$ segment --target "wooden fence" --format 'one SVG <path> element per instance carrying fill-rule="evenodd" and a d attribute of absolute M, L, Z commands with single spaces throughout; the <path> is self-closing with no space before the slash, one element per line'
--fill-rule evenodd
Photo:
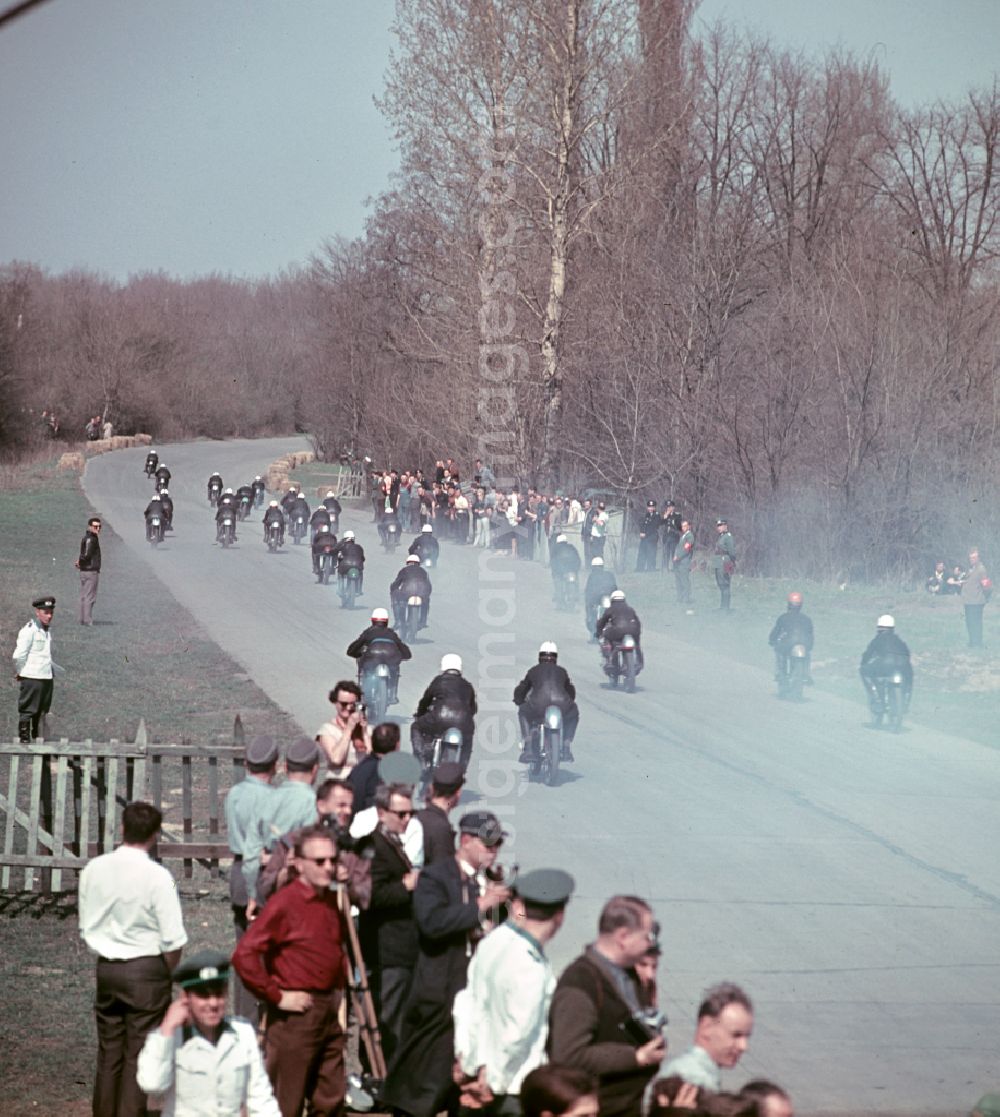
<path fill-rule="evenodd" d="M 184 740 L 181 744 L 149 744 L 145 724 L 141 721 L 134 742 L 47 741 L 0 743 L 0 825 L 3 837 L 0 853 L 0 892 L 33 890 L 37 880 L 43 892 L 61 892 L 75 884 L 75 875 L 89 858 L 112 850 L 120 839 L 120 809 L 135 799 L 151 802 L 164 812 L 164 824 L 156 855 L 162 860 L 182 860 L 184 877 L 192 877 L 195 860 L 217 874 L 219 861 L 231 857 L 219 826 L 224 793 L 244 776 L 244 730 L 237 715 L 232 742 L 196 745 Z"/>

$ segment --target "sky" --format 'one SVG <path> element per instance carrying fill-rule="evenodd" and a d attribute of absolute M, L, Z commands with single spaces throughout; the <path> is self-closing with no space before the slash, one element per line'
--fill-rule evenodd
<path fill-rule="evenodd" d="M 0 29 L 0 263 L 33 261 L 52 273 L 83 267 L 125 282 L 130 275 L 158 270 L 184 279 L 212 273 L 258 279 L 306 262 L 328 237 L 362 235 L 370 199 L 387 187 L 398 160 L 390 130 L 375 106 L 389 61 L 394 0 L 50 0 Z M 992 84 L 1000 36 L 1000 0 L 702 0 L 698 20 L 721 19 L 754 29 L 784 46 L 818 54 L 837 43 L 863 56 L 873 52 L 891 77 L 892 92 L 905 105 L 960 98 L 970 86 Z"/>

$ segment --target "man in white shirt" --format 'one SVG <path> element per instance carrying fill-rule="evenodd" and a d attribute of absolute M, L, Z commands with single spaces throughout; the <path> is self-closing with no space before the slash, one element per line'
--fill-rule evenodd
<path fill-rule="evenodd" d="M 19 741 L 26 743 L 39 736 L 39 725 L 50 710 L 53 691 L 53 674 L 64 671 L 52 659 L 50 626 L 54 615 L 55 597 L 48 595 L 36 599 L 31 603 L 36 615 L 19 630 L 13 657 L 16 678 L 19 683 L 18 716 Z"/>
<path fill-rule="evenodd" d="M 470 963 L 466 988 L 456 995 L 453 1011 L 455 1026 L 455 1051 L 459 1067 L 466 1080 L 465 1090 L 472 1098 L 485 1104 L 494 1117 L 515 1117 L 521 1113 L 519 1094 L 525 1076 L 546 1061 L 549 1009 L 556 981 L 543 949 L 562 926 L 565 908 L 575 885 L 572 876 L 558 869 L 546 869 L 527 873 L 514 880 L 510 919 L 484 937 Z"/>
<path fill-rule="evenodd" d="M 266 1073 L 253 1026 L 242 1020 L 231 1019 L 225 1014 L 230 962 L 226 955 L 209 949 L 192 956 L 174 971 L 174 981 L 181 985 L 181 995 L 171 1003 L 159 1027 L 148 1035 L 138 1060 L 138 1083 L 148 1093 L 162 1097 L 162 1117 L 281 1117 Z"/>
<path fill-rule="evenodd" d="M 715 1091 L 721 1090 L 721 1069 L 734 1067 L 748 1047 L 753 1028 L 753 1008 L 749 997 L 738 985 L 726 982 L 708 989 L 699 1008 L 694 1045 L 685 1053 L 669 1061 L 663 1068 L 662 1076 L 679 1075 L 686 1082 Z"/>
<path fill-rule="evenodd" d="M 82 938 L 97 957 L 95 1010 L 98 1038 L 98 1057 L 93 1099 L 94 1117 L 142 1117 L 146 1111 L 146 1099 L 136 1080 L 137 1061 L 147 1033 L 160 1023 L 171 1001 L 171 974 L 187 941 L 175 884 L 169 871 L 152 861 L 149 855 L 156 843 L 162 823 L 161 812 L 148 803 L 130 803 L 123 811 L 123 844 L 113 852 L 97 857 L 82 870 L 79 885 L 79 921 Z"/>

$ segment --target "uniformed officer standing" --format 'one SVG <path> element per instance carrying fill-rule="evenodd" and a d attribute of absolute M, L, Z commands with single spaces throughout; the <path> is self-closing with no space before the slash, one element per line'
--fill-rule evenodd
<path fill-rule="evenodd" d="M 39 725 L 51 707 L 54 673 L 63 673 L 63 669 L 52 660 L 50 625 L 54 616 L 55 598 L 51 595 L 36 598 L 32 603 L 36 615 L 19 630 L 13 657 L 16 677 L 19 683 L 18 718 L 19 741 L 26 743 L 39 736 Z"/>
<path fill-rule="evenodd" d="M 646 507 L 646 511 L 639 524 L 639 542 L 636 565 L 636 572 L 644 572 L 656 569 L 659 533 L 661 521 L 655 500 L 649 500 Z"/>
<path fill-rule="evenodd" d="M 261 854 L 269 843 L 268 822 L 272 813 L 272 786 L 278 755 L 277 745 L 268 735 L 253 737 L 245 749 L 246 777 L 228 791 L 224 805 L 229 846 L 233 856 L 230 878 L 230 896 L 238 943 L 248 926 L 247 907 L 256 890 L 256 879 L 259 872 Z M 257 1024 L 257 1002 L 238 980 L 234 998 L 235 1013 Z"/>
<path fill-rule="evenodd" d="M 735 568 L 736 554 L 734 541 L 726 520 L 720 518 L 716 523 L 717 536 L 713 555 L 712 564 L 720 594 L 720 610 L 730 611 L 731 579 Z"/>
<path fill-rule="evenodd" d="M 264 1067 L 253 1026 L 225 1015 L 230 965 L 227 955 L 209 949 L 193 956 L 175 969 L 172 979 L 181 986 L 180 996 L 171 1003 L 158 1029 L 148 1034 L 138 1060 L 137 1082 L 143 1091 L 162 1096 L 162 1117 L 280 1117 L 280 1111 Z"/>
<path fill-rule="evenodd" d="M 519 1090 L 526 1075 L 545 1062 L 549 1010 L 556 981 L 543 949 L 562 926 L 566 906 L 575 885 L 572 876 L 559 869 L 541 869 L 519 876 L 513 883 L 510 919 L 483 938 L 469 966 L 466 988 L 456 995 L 453 1009 L 456 1059 L 468 1081 L 464 1088 L 497 1117 L 514 1117 L 521 1113 Z"/>

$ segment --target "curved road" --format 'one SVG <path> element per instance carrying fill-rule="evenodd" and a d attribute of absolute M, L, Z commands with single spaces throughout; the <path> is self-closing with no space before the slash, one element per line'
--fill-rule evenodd
<path fill-rule="evenodd" d="M 489 803 L 511 833 L 504 864 L 565 866 L 578 879 L 566 926 L 549 949 L 557 972 L 592 938 L 600 905 L 616 891 L 648 897 L 664 930 L 660 982 L 673 1054 L 689 1046 L 700 991 L 722 978 L 741 982 L 756 1002 L 756 1029 L 749 1052 L 724 1081 L 734 1089 L 748 1076 L 771 1076 L 790 1089 L 800 1113 L 953 1114 L 968 1111 L 978 1094 L 998 1082 L 997 1002 L 1000 985 L 1000 779 L 996 753 L 973 742 L 914 727 L 899 737 L 864 732 L 864 708 L 814 690 L 800 708 L 774 702 L 769 660 L 756 669 L 712 658 L 659 632 L 643 634 L 648 666 L 633 697 L 602 688 L 594 648 L 585 642 L 582 619 L 553 612 L 548 571 L 446 544 L 434 581 L 430 622 L 402 675 L 399 711 L 411 712 L 444 651 L 459 651 L 479 692 L 481 708 L 468 802 Z M 367 552 L 365 610 L 342 611 L 334 588 L 315 585 L 306 547 L 266 552 L 257 512 L 231 552 L 217 547 L 204 482 L 215 467 L 235 486 L 302 441 L 278 440 L 180 444 L 159 450 L 173 473 L 176 533 L 155 552 L 144 542 L 142 511 L 152 489 L 142 471 L 145 449 L 104 455 L 89 462 L 83 485 L 92 503 L 211 635 L 311 735 L 328 714 L 326 692 L 336 678 L 353 674 L 343 650 L 376 605 L 387 604 L 386 587 L 405 556 L 383 556 L 368 513 L 346 511 L 342 527 L 354 527 Z M 546 637 L 559 641 L 560 659 L 577 683 L 582 717 L 574 764 L 557 790 L 526 784 L 518 764 L 510 693 Z"/>

